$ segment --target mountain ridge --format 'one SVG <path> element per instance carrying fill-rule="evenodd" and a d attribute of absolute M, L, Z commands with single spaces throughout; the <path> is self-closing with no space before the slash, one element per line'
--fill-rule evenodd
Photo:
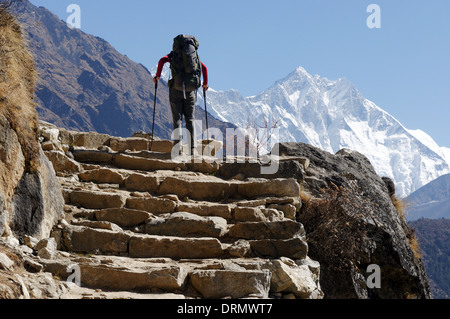
<path fill-rule="evenodd" d="M 446 174 L 432 181 L 409 195 L 405 200 L 408 204 L 408 219 L 412 221 L 421 218 L 437 219 L 442 218 L 450 218 L 450 174 Z"/>
<path fill-rule="evenodd" d="M 151 132 L 154 107 L 154 99 L 156 94 L 155 135 L 161 138 L 170 138 L 173 127 L 167 83 L 161 82 L 156 93 L 151 73 L 142 63 L 137 63 L 118 51 L 104 39 L 84 32 L 78 29 L 72 29 L 63 21 L 50 11 L 43 7 L 36 7 L 28 1 L 21 1 L 13 8 L 20 18 L 20 21 L 36 63 L 39 79 L 36 90 L 36 98 L 38 114 L 41 119 L 64 128 L 79 131 L 91 131 L 125 137 L 131 136 L 137 132 Z M 211 116 L 207 118 L 211 125 L 223 129 L 228 126 Z M 204 109 L 197 105 L 195 113 L 197 119 L 204 119 Z"/>
<path fill-rule="evenodd" d="M 392 178 L 396 184 L 400 196 L 405 197 L 428 182 L 450 171 L 448 149 L 438 146 L 434 140 L 423 131 L 409 130 L 398 120 L 364 96 L 348 79 L 342 78 L 333 81 L 318 75 L 310 75 L 301 65 L 285 77 L 256 95 L 244 98 L 237 90 L 223 91 L 211 91 L 208 97 L 209 108 L 212 114 L 222 120 L 231 122 L 240 127 L 245 127 L 252 115 L 256 119 L 275 119 L 280 127 L 280 140 L 287 141 L 304 142 L 334 153 L 343 148 L 358 150 L 368 156 L 376 168 L 379 174 Z"/>

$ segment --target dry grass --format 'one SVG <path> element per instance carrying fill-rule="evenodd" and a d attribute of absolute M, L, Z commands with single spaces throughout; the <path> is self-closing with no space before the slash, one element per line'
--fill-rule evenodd
<path fill-rule="evenodd" d="M 315 255 L 320 256 L 320 262 L 326 264 L 334 269 L 339 271 L 349 269 L 350 265 L 360 263 L 359 256 L 361 255 L 360 251 L 367 233 L 362 221 L 365 212 L 370 210 L 372 204 L 369 202 L 357 197 L 351 190 L 335 187 L 331 187 L 322 191 L 321 198 L 312 198 L 303 193 L 302 201 L 303 205 L 301 213 L 297 219 L 304 224 L 307 235 L 307 242 L 311 249 L 311 255 Z"/>
<path fill-rule="evenodd" d="M 11 127 L 16 133 L 22 148 L 26 161 L 27 171 L 37 171 L 38 162 L 37 158 L 40 151 L 38 140 L 38 118 L 35 106 L 34 100 L 36 72 L 33 58 L 25 44 L 20 26 L 12 15 L 5 9 L 0 6 L 0 115 L 5 117 L 9 122 Z"/>
<path fill-rule="evenodd" d="M 414 232 L 411 232 L 408 237 L 408 243 L 412 250 L 415 258 L 417 259 L 421 259 L 422 257 L 422 253 L 418 239 Z"/>
<path fill-rule="evenodd" d="M 417 260 L 422 258 L 422 254 L 421 250 L 420 245 L 413 229 L 409 228 L 406 217 L 407 215 L 408 204 L 403 200 L 398 198 L 394 195 L 391 198 L 392 202 L 396 209 L 400 217 L 406 226 L 407 228 L 405 230 L 407 237 L 408 243 L 412 251 L 414 256 Z"/>
<path fill-rule="evenodd" d="M 406 222 L 407 210 L 407 205 L 405 201 L 396 197 L 394 194 L 392 197 L 391 195 L 391 200 L 397 211 L 400 217 Z"/>

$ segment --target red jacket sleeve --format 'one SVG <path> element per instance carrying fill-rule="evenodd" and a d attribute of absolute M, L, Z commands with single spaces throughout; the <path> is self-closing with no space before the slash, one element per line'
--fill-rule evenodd
<path fill-rule="evenodd" d="M 156 77 L 161 77 L 162 70 L 165 63 L 170 62 L 170 60 L 169 55 L 167 55 L 160 59 L 160 60 L 158 64 L 157 72 L 156 73 Z"/>
<path fill-rule="evenodd" d="M 206 66 L 202 63 L 201 62 L 202 69 L 203 79 L 203 83 L 204 85 L 208 85 L 208 71 Z"/>

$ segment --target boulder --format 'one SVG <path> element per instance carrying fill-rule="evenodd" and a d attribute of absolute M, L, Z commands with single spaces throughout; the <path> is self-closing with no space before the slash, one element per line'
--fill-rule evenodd
<path fill-rule="evenodd" d="M 15 188 L 11 203 L 13 212 L 11 228 L 16 237 L 23 238 L 28 235 L 37 238 L 38 240 L 50 237 L 50 233 L 53 227 L 63 217 L 64 205 L 64 200 L 61 187 L 55 173 L 53 166 L 41 150 L 38 157 L 39 165 L 39 171 L 35 172 L 25 172 Z M 0 202 L 2 197 L 0 193 Z"/>
<path fill-rule="evenodd" d="M 77 162 L 67 156 L 62 152 L 60 151 L 53 150 L 51 151 L 46 151 L 45 153 L 47 157 L 52 163 L 53 167 L 57 173 L 68 174 L 73 174 L 82 171 L 82 166 Z"/>
<path fill-rule="evenodd" d="M 0 270 L 9 270 L 13 267 L 14 263 L 6 254 L 0 252 Z"/>
<path fill-rule="evenodd" d="M 333 154 L 307 144 L 299 143 L 279 143 L 280 154 L 291 156 L 305 156 L 311 161 L 301 190 L 312 195 L 312 202 L 303 206 L 296 219 L 304 224 L 308 234 L 309 256 L 321 264 L 322 287 L 326 298 L 367 298 L 368 296 L 376 298 L 430 298 L 429 284 L 422 262 L 416 258 L 409 242 L 412 232 L 404 219 L 400 216 L 392 202 L 391 197 L 395 188 L 389 181 L 378 176 L 370 161 L 361 153 L 346 149 Z M 380 265 L 382 272 L 382 280 L 381 289 L 369 289 L 364 282 L 367 275 L 363 270 L 370 264 Z M 335 242 L 328 236 L 331 230 L 323 229 L 324 225 L 338 225 L 337 233 L 347 244 L 343 252 L 330 259 L 330 245 Z M 342 212 L 336 220 L 316 218 L 320 212 L 316 204 L 325 199 L 324 206 L 328 202 L 334 209 L 323 211 L 323 217 L 337 216 L 335 212 Z M 322 234 L 317 230 L 322 228 Z M 409 292 L 407 297 L 405 291 Z"/>
<path fill-rule="evenodd" d="M 293 293 L 297 299 L 319 299 L 323 297 L 323 293 L 320 288 L 318 278 L 312 273 L 307 265 L 298 265 L 291 259 L 282 256 L 280 259 L 269 261 L 265 264 L 264 268 L 270 270 L 272 274 L 271 287 L 271 292 L 275 293 L 279 292 L 288 293 Z"/>

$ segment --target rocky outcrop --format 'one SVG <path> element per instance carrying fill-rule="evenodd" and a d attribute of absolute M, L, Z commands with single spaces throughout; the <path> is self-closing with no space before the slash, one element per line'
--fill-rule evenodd
<path fill-rule="evenodd" d="M 310 163 L 302 185 L 305 198 L 309 197 L 297 219 L 305 225 L 310 256 L 321 263 L 321 279 L 322 287 L 327 298 L 430 298 L 430 292 L 426 275 L 422 262 L 413 249 L 414 234 L 409 228 L 405 219 L 393 204 L 395 197 L 395 187 L 389 178 L 379 178 L 368 159 L 360 153 L 344 149 L 334 155 L 309 145 L 300 143 L 283 143 L 278 145 L 280 154 L 291 156 L 300 156 L 308 158 Z M 378 265 L 381 270 L 381 288 L 370 289 L 367 285 L 367 279 L 371 272 L 367 273 L 367 267 L 372 264 Z M 336 250 L 331 252 L 330 247 Z"/>
<path fill-rule="evenodd" d="M 38 139 L 39 130 L 36 110 L 33 100 L 35 78 L 36 74 L 32 57 L 25 46 L 20 28 L 12 16 L 0 7 L 0 41 L 2 49 L 0 51 L 0 154 L 0 236 L 7 236 L 12 235 L 22 239 L 26 234 L 31 235 L 39 239 L 49 237 L 52 228 L 62 216 L 64 203 L 53 167 L 43 152 Z"/>

